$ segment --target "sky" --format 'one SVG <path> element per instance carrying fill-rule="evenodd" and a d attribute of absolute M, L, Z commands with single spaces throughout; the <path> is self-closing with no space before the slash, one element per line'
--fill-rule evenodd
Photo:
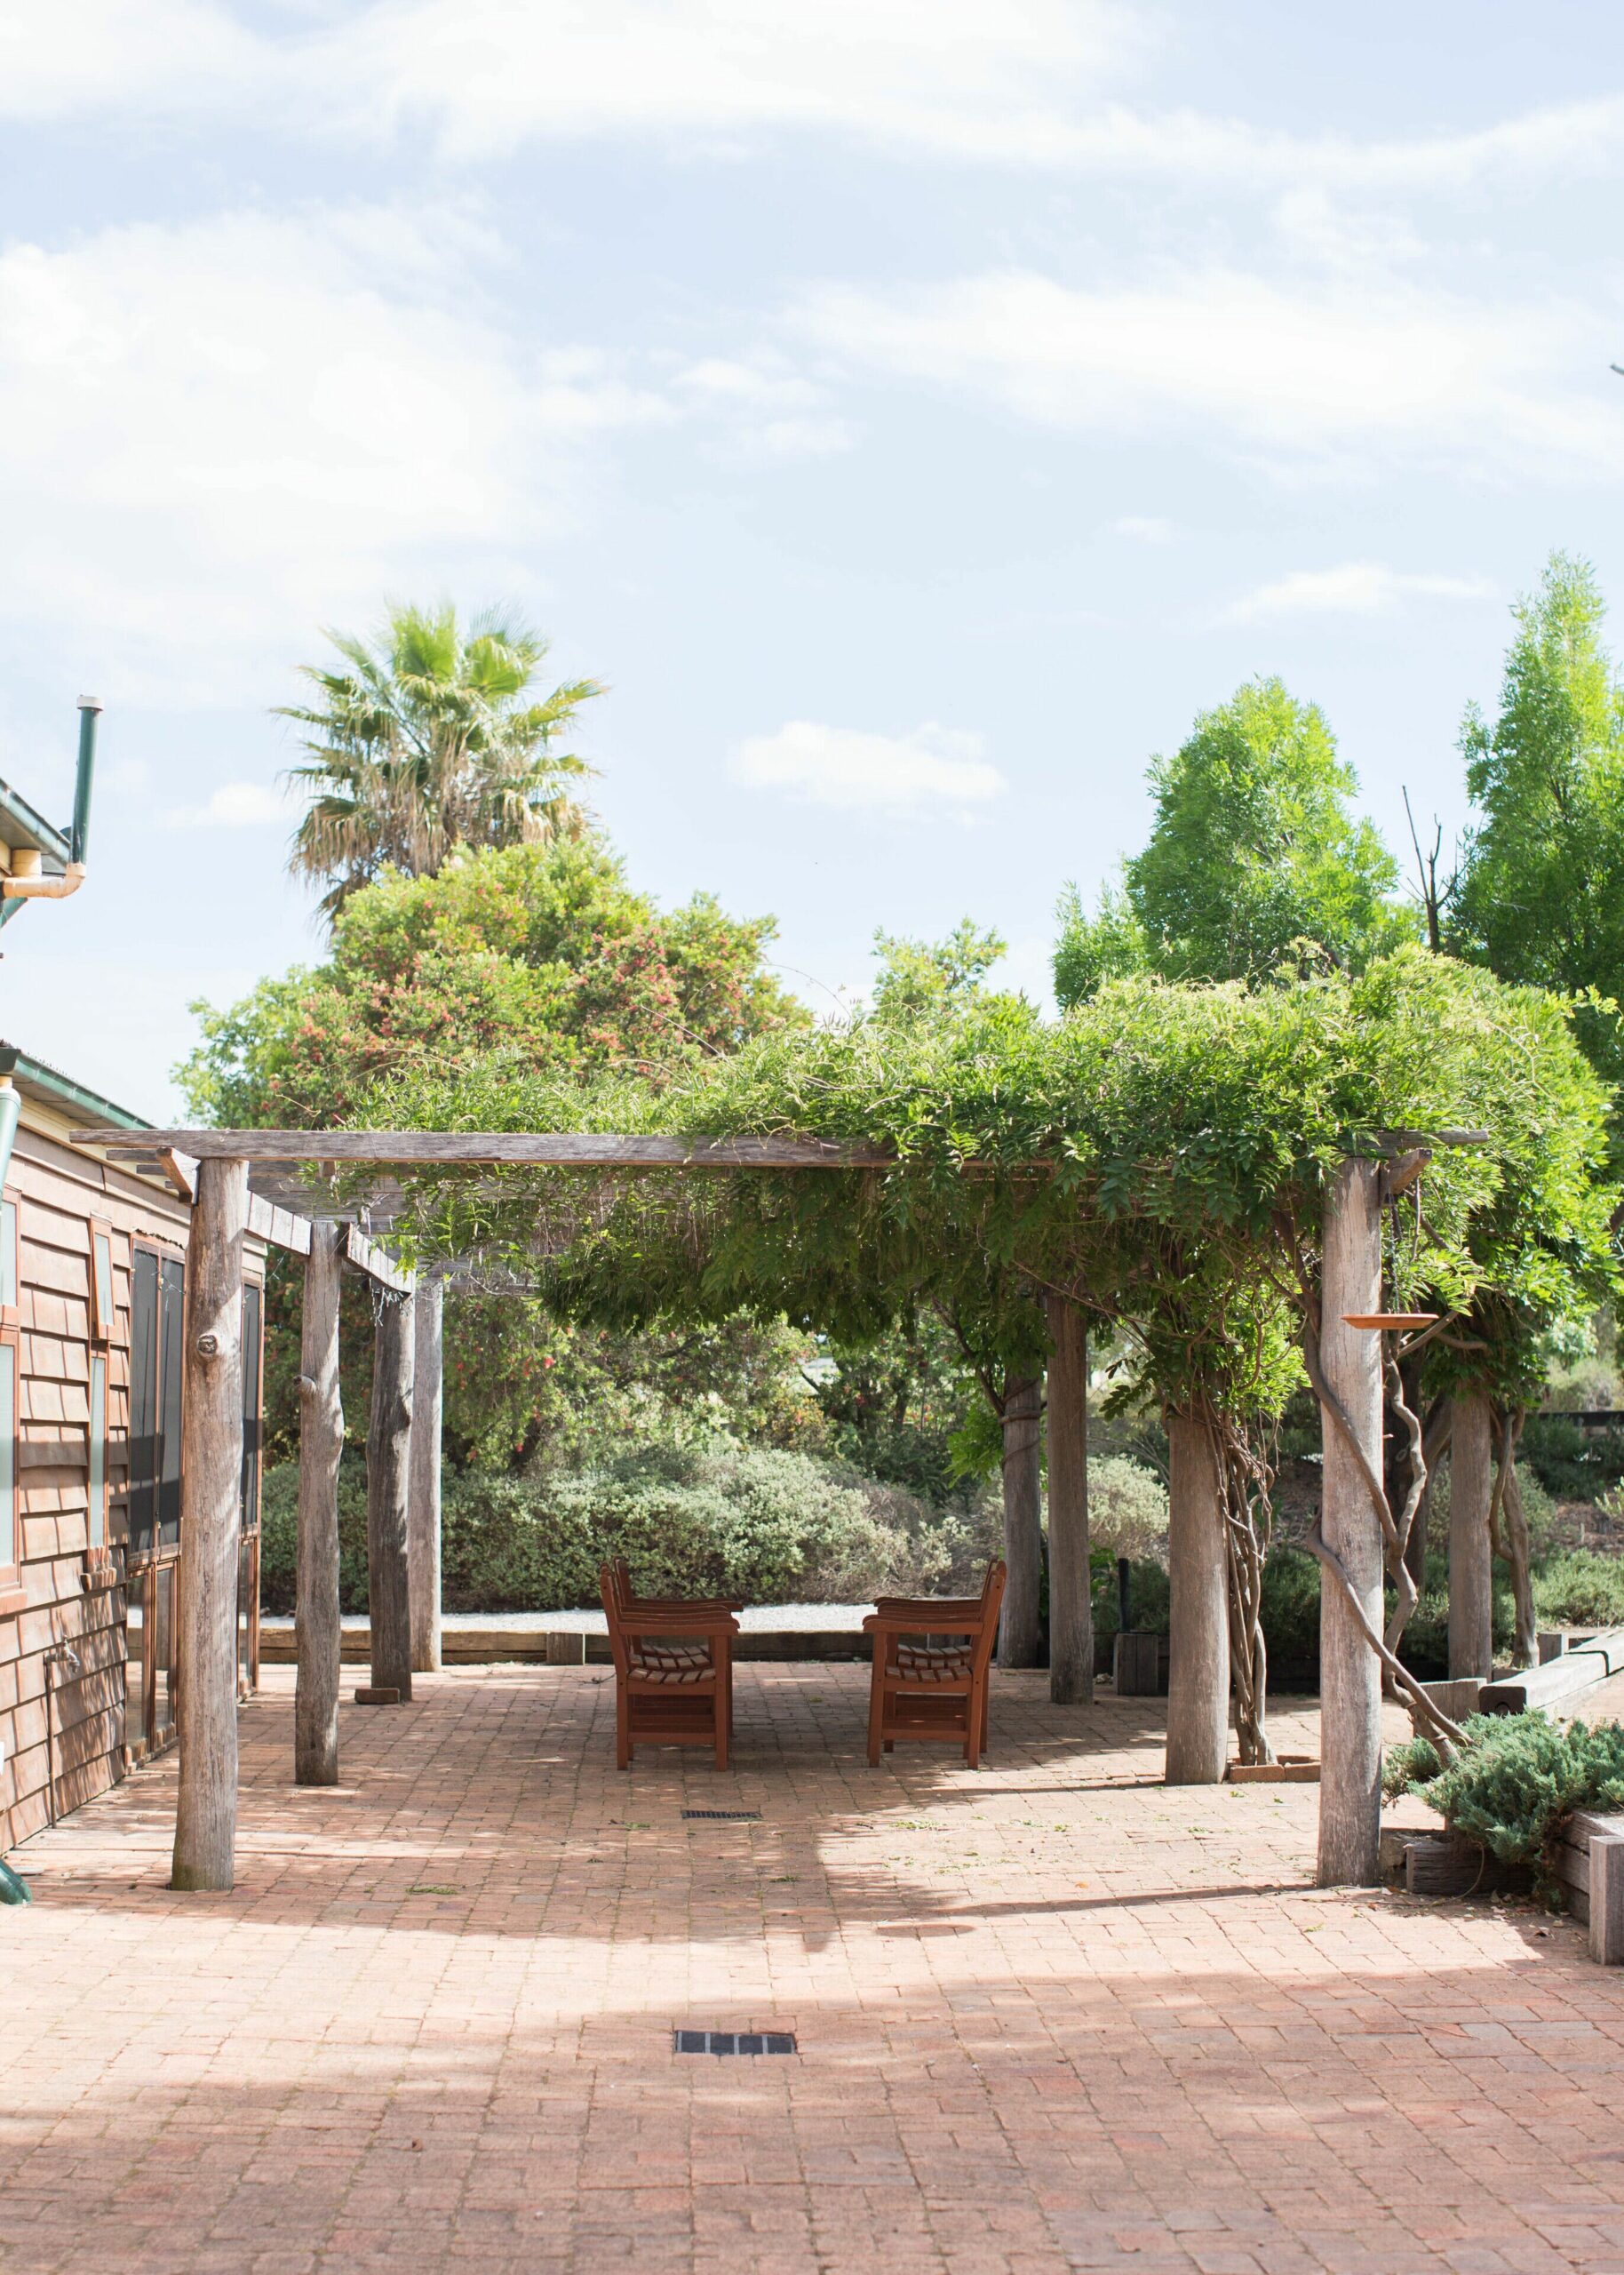
<path fill-rule="evenodd" d="M 935 938 L 967 914 L 1009 943 L 1002 977 L 1041 997 L 1062 889 L 1095 893 L 1147 832 L 1146 762 L 1254 674 L 1320 703 L 1389 843 L 1406 849 L 1403 793 L 1451 839 L 1468 820 L 1457 742 L 1464 706 L 1494 701 L 1513 604 L 1556 547 L 1591 558 L 1611 595 L 1622 576 L 1624 19 L 1606 4 L 1118 4 L 1117 0 L 9 0 L 0 14 L 0 773 L 52 816 L 68 810 L 79 694 L 106 704 L 89 882 L 73 901 L 27 909 L 4 933 L 0 1033 L 143 1114 L 167 1120 L 197 996 L 220 1002 L 322 948 L 310 893 L 284 874 L 299 667 L 323 660 L 322 627 L 371 630 L 387 597 L 512 606 L 552 637 L 548 673 L 606 682 L 572 746 L 601 770 L 591 796 L 637 883 L 670 904 L 706 890 L 738 914 L 774 914 L 783 976 L 820 1011 L 863 992 L 875 930 Z"/>

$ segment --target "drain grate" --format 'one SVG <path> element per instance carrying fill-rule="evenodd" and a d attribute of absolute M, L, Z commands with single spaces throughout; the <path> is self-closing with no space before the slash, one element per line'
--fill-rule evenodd
<path fill-rule="evenodd" d="M 685 1820 L 730 1821 L 760 1821 L 761 1813 L 759 1809 L 728 1810 L 725 1809 L 686 1808 L 681 1812 Z"/>
<path fill-rule="evenodd" d="M 795 2034 L 785 2032 L 730 2032 L 677 2028 L 673 2032 L 673 2052 L 680 2055 L 792 2055 L 799 2051 Z"/>

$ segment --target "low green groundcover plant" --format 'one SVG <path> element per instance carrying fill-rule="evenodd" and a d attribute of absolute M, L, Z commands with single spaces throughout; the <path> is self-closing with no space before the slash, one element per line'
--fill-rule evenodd
<path fill-rule="evenodd" d="M 1389 1797 L 1413 1792 L 1440 1812 L 1450 1830 L 1474 1841 L 1505 1863 L 1532 1867 L 1537 1889 L 1554 1904 L 1562 1897 L 1554 1862 L 1564 1820 L 1576 1810 L 1624 1808 L 1624 1728 L 1616 1723 L 1556 1725 L 1538 1711 L 1510 1716 L 1475 1716 L 1463 1725 L 1468 1744 L 1447 1768 L 1430 1742 L 1419 1736 L 1389 1752 L 1383 1786 Z"/>
<path fill-rule="evenodd" d="M 1533 1585 L 1536 1616 L 1540 1624 L 1552 1627 L 1624 1625 L 1624 1558 L 1586 1550 L 1572 1550 L 1551 1555 L 1535 1570 Z"/>

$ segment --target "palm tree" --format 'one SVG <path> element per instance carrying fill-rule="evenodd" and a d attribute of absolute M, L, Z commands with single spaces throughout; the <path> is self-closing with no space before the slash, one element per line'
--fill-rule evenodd
<path fill-rule="evenodd" d="M 549 643 L 535 630 L 496 611 L 483 611 L 465 628 L 450 603 L 432 611 L 392 603 L 382 635 L 373 641 L 328 634 L 349 669 L 302 668 L 322 696 L 315 706 L 282 706 L 278 714 L 308 729 L 303 746 L 312 762 L 291 770 L 285 778 L 307 789 L 310 802 L 291 842 L 290 870 L 329 885 L 321 907 L 329 918 L 387 865 L 415 876 L 437 871 L 456 845 L 501 846 L 579 834 L 588 824 L 585 810 L 564 786 L 593 771 L 585 760 L 553 749 L 553 738 L 602 687 L 593 679 L 562 684 L 540 700 L 525 700 Z"/>

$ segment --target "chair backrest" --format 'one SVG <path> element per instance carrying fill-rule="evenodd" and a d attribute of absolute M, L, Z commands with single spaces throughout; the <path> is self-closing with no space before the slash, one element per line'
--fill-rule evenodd
<path fill-rule="evenodd" d="M 982 1592 L 982 1617 L 973 1644 L 973 1666 L 977 1676 L 984 1672 L 990 1661 L 996 1640 L 1007 1579 L 1007 1566 L 1003 1559 L 994 1559 L 988 1567 Z"/>
<path fill-rule="evenodd" d="M 625 1675 L 629 1669 L 629 1654 L 623 1624 L 629 1589 L 625 1582 L 624 1560 L 613 1559 L 601 1566 L 601 1592 L 608 1624 L 612 1656 L 618 1674 Z"/>

